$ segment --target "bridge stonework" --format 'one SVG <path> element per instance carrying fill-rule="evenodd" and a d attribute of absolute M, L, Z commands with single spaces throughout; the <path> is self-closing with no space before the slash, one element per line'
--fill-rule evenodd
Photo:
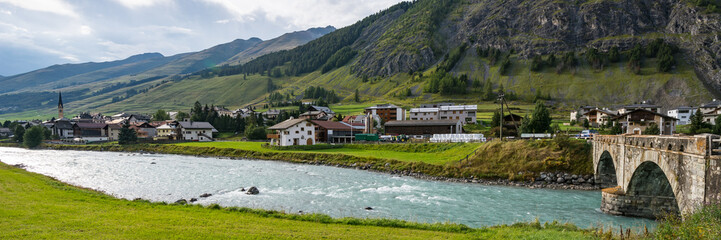
<path fill-rule="evenodd" d="M 701 136 L 685 137 L 630 135 L 607 136 L 599 135 L 593 139 L 593 161 L 597 182 L 602 182 L 615 174 L 615 181 L 609 184 L 619 185 L 613 189 L 603 189 L 601 210 L 611 214 L 654 218 L 665 213 L 689 213 L 694 211 L 705 203 L 721 203 L 721 156 L 714 155 L 716 136 Z M 613 165 L 613 173 L 608 172 L 609 160 Z"/>

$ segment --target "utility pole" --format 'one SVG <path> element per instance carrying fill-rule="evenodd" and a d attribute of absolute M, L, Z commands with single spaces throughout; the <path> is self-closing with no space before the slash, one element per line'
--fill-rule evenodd
<path fill-rule="evenodd" d="M 500 133 L 499 136 L 501 141 L 503 141 L 503 125 L 504 115 L 504 111 L 503 107 L 505 94 L 502 92 L 498 94 L 498 96 L 499 102 L 501 106 L 500 123 L 499 129 Z"/>

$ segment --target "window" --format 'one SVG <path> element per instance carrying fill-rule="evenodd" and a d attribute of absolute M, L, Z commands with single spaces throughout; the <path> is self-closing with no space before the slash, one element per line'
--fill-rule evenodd
<path fill-rule="evenodd" d="M 309 135 L 312 135 L 312 131 L 307 131 L 308 136 Z"/>
<path fill-rule="evenodd" d="M 301 127 L 301 131 L 305 131 L 303 127 Z"/>

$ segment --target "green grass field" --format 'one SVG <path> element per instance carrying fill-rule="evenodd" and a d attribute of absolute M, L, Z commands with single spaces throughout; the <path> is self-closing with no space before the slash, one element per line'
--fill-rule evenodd
<path fill-rule="evenodd" d="M 174 144 L 180 146 L 206 147 L 227 148 L 256 151 L 261 152 L 296 152 L 317 153 L 340 154 L 363 157 L 372 157 L 384 159 L 392 159 L 407 162 L 421 162 L 440 165 L 451 162 L 454 162 L 466 157 L 482 144 L 476 143 L 442 144 L 436 144 L 439 146 L 444 146 L 439 149 L 424 151 L 420 151 L 413 149 L 406 149 L 407 144 L 358 145 L 346 145 L 341 148 L 314 150 L 276 150 L 261 147 L 262 142 L 189 142 L 185 143 Z"/>
<path fill-rule="evenodd" d="M 101 193 L 64 184 L 45 176 L 28 172 L 0 163 L 0 235 L 0 239 L 204 239 L 258 239 L 262 238 L 291 239 L 500 239 L 591 239 L 593 235 L 576 227 L 557 224 L 545 226 L 537 224 L 519 224 L 478 229 L 470 229 L 452 225 L 411 223 L 397 220 L 331 219 L 323 215 L 296 215 L 235 208 L 220 208 L 215 205 L 205 207 L 198 205 L 169 205 L 144 201 L 132 201 L 117 199 Z M 382 227 L 383 224 L 401 227 Z"/>

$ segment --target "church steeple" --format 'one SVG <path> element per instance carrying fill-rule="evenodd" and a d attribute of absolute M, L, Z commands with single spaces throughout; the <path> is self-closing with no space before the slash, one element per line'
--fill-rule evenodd
<path fill-rule="evenodd" d="M 60 119 L 64 118 L 64 109 L 63 105 L 62 96 L 61 92 L 59 92 L 58 113 L 58 118 Z"/>

